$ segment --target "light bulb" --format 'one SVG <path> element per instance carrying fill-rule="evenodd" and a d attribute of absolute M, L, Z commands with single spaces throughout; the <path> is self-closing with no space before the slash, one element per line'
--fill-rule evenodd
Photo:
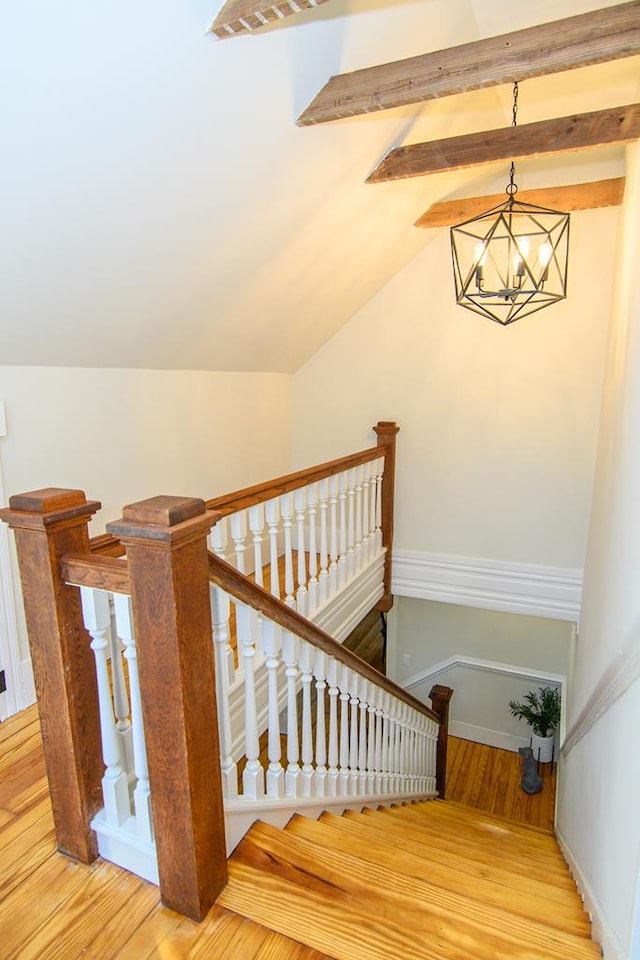
<path fill-rule="evenodd" d="M 487 246 L 483 241 L 479 241 L 474 248 L 475 275 L 476 285 L 479 291 L 481 290 L 484 279 L 484 268 L 487 256 Z"/>
<path fill-rule="evenodd" d="M 528 256 L 530 248 L 530 240 L 528 236 L 524 236 L 516 238 L 516 247 L 513 259 L 513 264 L 514 276 L 521 278 L 525 275 L 524 261 Z"/>
<path fill-rule="evenodd" d="M 553 253 L 553 248 L 550 241 L 547 240 L 541 244 L 538 250 L 538 257 L 540 264 L 545 271 L 547 268 Z"/>

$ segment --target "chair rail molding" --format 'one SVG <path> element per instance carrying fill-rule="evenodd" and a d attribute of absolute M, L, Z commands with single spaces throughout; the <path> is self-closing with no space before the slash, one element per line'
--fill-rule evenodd
<path fill-rule="evenodd" d="M 640 637 L 633 635 L 605 670 L 561 744 L 561 756 L 566 757 L 577 743 L 586 735 L 614 704 L 640 677 Z"/>
<path fill-rule="evenodd" d="M 479 671 L 522 679 L 535 683 L 546 684 L 557 684 L 561 692 L 562 703 L 560 727 L 558 733 L 558 742 L 562 742 L 566 723 L 565 691 L 567 680 L 566 676 L 528 666 L 481 659 L 455 653 L 448 657 L 431 665 L 408 677 L 397 681 L 408 693 L 417 687 L 427 687 L 439 681 L 439 677 L 454 668 L 462 668 L 475 672 Z M 451 719 L 449 733 L 454 736 L 495 747 L 516 752 L 522 746 L 528 746 L 530 742 L 529 737 L 523 737 L 479 725 Z"/>
<path fill-rule="evenodd" d="M 569 621 L 577 623 L 579 619 L 582 587 L 582 570 L 552 567 L 404 550 L 394 550 L 392 588 L 393 595 L 437 601 L 461 605 Z"/>

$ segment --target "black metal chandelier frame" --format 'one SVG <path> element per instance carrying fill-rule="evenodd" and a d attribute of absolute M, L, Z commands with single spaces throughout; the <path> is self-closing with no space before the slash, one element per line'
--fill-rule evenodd
<path fill-rule="evenodd" d="M 505 326 L 566 298 L 568 273 L 569 214 L 517 200 L 518 187 L 515 181 L 515 166 L 512 161 L 506 201 L 451 228 L 451 241 L 457 304 Z M 514 87 L 513 126 L 517 123 L 518 83 Z"/>

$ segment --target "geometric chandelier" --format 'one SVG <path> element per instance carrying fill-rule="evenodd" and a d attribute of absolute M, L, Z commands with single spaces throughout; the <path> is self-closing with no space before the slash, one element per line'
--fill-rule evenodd
<path fill-rule="evenodd" d="M 451 228 L 451 239 L 456 298 L 458 304 L 503 325 L 507 325 L 565 298 L 567 293 L 569 214 L 518 201 L 515 196 L 518 188 L 514 181 L 515 167 L 512 161 L 506 201 L 478 216 Z M 514 86 L 513 124 L 516 126 L 518 89 L 517 82 Z"/>

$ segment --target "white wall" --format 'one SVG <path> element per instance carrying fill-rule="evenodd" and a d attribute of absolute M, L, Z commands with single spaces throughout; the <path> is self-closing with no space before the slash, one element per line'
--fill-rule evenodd
<path fill-rule="evenodd" d="M 380 418 L 399 421 L 395 548 L 576 569 L 583 567 L 597 434 L 607 327 L 611 309 L 612 278 L 618 209 L 604 209 L 573 214 L 569 299 L 505 329 L 454 305 L 448 230 L 434 230 L 428 246 L 294 375 L 294 465 L 302 465 L 313 452 L 321 459 L 363 447 L 375 440 L 368 428 Z"/>
<path fill-rule="evenodd" d="M 120 517 L 123 505 L 161 493 L 209 498 L 288 472 L 290 433 L 290 379 L 289 375 L 116 369 L 86 369 L 0 366 L 0 398 L 6 407 L 6 437 L 0 439 L 0 455 L 6 498 L 16 493 L 49 486 L 80 488 L 104 505 L 90 527 L 93 534 L 103 532 L 106 521 Z M 28 651 L 14 563 L 12 576 L 19 621 L 19 656 L 22 663 L 28 658 Z"/>
<path fill-rule="evenodd" d="M 394 662 L 394 677 L 414 695 L 428 703 L 429 690 L 434 683 L 450 686 L 454 691 L 450 709 L 451 731 L 454 735 L 511 750 L 528 744 L 531 731 L 525 722 L 512 717 L 508 708 L 509 699 L 522 700 L 524 694 L 541 686 L 559 686 L 568 673 L 574 633 L 573 624 L 561 621 L 403 597 L 398 597 L 393 608 L 394 625 L 389 634 L 388 662 Z"/>
<path fill-rule="evenodd" d="M 614 322 L 609 346 L 596 477 L 584 582 L 584 599 L 574 672 L 569 726 L 578 715 L 607 667 L 617 664 L 624 674 L 630 653 L 640 645 L 640 355 L 640 281 L 637 268 L 640 261 L 640 151 L 636 143 L 628 148 L 627 181 Z M 564 762 L 559 785 L 558 825 L 595 914 L 606 958 L 639 956 L 638 926 L 633 943 L 634 906 L 637 901 L 640 860 L 640 766 L 637 761 L 640 724 L 640 683 L 627 675 L 628 689 L 587 735 L 571 751 Z M 619 662 L 626 647 L 624 662 Z"/>

